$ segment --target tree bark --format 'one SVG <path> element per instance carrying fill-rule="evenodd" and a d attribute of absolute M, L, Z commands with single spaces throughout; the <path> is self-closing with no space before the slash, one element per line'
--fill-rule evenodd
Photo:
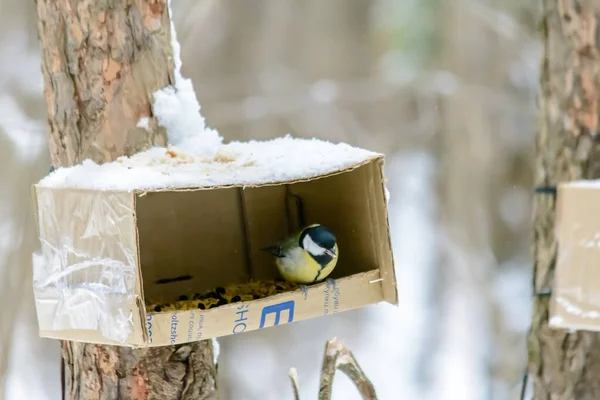
<path fill-rule="evenodd" d="M 543 10 L 541 29 L 543 37 L 544 55 L 542 66 L 539 99 L 540 114 L 537 142 L 535 186 L 552 186 L 564 181 L 600 178 L 600 143 L 598 139 L 598 114 L 600 61 L 598 42 L 598 19 L 600 8 L 597 2 L 578 0 L 542 0 Z M 554 233 L 554 196 L 546 194 L 536 194 L 534 205 L 534 290 L 536 294 L 531 329 L 528 342 L 529 352 L 529 372 L 534 378 L 534 399 L 572 399 L 583 400 L 600 398 L 600 334 L 588 332 L 569 333 L 561 330 L 553 330 L 548 327 L 548 307 L 552 285 L 557 248 Z"/>
<path fill-rule="evenodd" d="M 174 64 L 171 44 L 170 19 L 167 0 L 37 0 L 38 29 L 42 50 L 42 68 L 50 131 L 50 150 L 53 167 L 70 166 L 89 158 L 98 163 L 109 162 L 120 156 L 133 154 L 154 145 L 166 145 L 166 135 L 152 113 L 153 92 L 174 82 Z M 217 380 L 211 341 L 148 349 L 137 349 L 62 341 L 64 393 L 66 399 L 217 399 Z M 147 127 L 137 127 L 139 119 L 148 117 Z"/>
<path fill-rule="evenodd" d="M 45 82 L 44 92 L 48 108 L 48 117 L 50 128 L 50 152 L 55 167 L 73 165 L 88 157 L 97 162 L 111 161 L 122 155 L 131 155 L 152 145 L 166 145 L 165 129 L 159 128 L 151 109 L 152 93 L 174 82 L 173 71 L 174 65 L 170 40 L 170 22 L 166 0 L 37 0 L 37 6 L 39 35 L 42 46 L 42 70 Z M 141 117 L 149 117 L 149 129 L 135 127 Z"/>

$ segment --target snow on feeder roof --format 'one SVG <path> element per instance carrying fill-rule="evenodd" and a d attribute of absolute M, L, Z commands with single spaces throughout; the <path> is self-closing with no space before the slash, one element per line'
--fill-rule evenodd
<path fill-rule="evenodd" d="M 122 157 L 113 162 L 100 165 L 88 160 L 77 166 L 58 169 L 40 181 L 40 187 L 95 189 L 105 189 L 123 191 L 138 189 L 180 188 L 244 185 L 253 186 L 278 182 L 309 179 L 355 166 L 381 156 L 381 154 L 354 147 L 344 143 L 337 144 L 315 139 L 300 139 L 287 136 L 267 141 L 232 142 L 221 146 L 214 158 L 199 157 L 183 148 L 174 147 L 168 148 L 156 147 L 129 157 Z"/>

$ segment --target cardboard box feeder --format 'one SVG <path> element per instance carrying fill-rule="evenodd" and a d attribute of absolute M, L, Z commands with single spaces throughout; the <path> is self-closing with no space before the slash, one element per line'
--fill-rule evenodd
<path fill-rule="evenodd" d="M 600 222 L 600 183 L 591 181 L 575 181 L 561 184 L 557 188 L 555 211 L 555 235 L 557 242 L 557 250 L 554 281 L 551 296 L 549 320 L 549 327 L 574 330 L 600 331 Z"/>
<path fill-rule="evenodd" d="M 34 255 L 34 290 L 40 333 L 42 337 L 97 343 L 142 347 L 178 344 L 249 331 L 340 312 L 383 301 L 397 305 L 396 281 L 389 233 L 383 171 L 383 156 L 378 155 L 352 166 L 300 181 L 275 182 L 253 186 L 200 187 L 196 188 L 122 191 L 57 188 L 33 186 L 42 251 Z M 265 280 L 279 279 L 272 256 L 261 249 L 276 242 L 302 225 L 316 222 L 323 224 L 335 232 L 340 250 L 339 262 L 331 276 L 336 284 L 325 282 L 310 286 L 306 297 L 298 290 L 251 301 L 233 303 L 206 310 L 184 310 L 172 312 L 149 312 L 144 299 L 177 300 L 180 295 L 230 284 L 244 283 L 250 279 Z"/>

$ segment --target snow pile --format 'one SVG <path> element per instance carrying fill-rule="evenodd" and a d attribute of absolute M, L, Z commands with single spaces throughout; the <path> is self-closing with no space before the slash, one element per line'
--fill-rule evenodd
<path fill-rule="evenodd" d="M 181 71 L 180 45 L 177 39 L 173 21 L 171 21 L 171 42 L 175 67 L 174 71 L 175 77 L 175 86 L 168 86 L 155 92 L 152 110 L 160 125 L 166 128 L 169 144 L 186 148 L 188 152 L 192 153 L 198 156 L 214 156 L 223 140 L 217 131 L 206 126 L 205 119 L 200 113 L 200 108 L 191 80 L 183 77 Z M 171 5 L 169 0 L 169 12 L 172 16 Z M 140 121 L 139 125 L 144 123 Z"/>
<path fill-rule="evenodd" d="M 141 128 L 148 130 L 149 128 L 149 122 L 150 122 L 148 117 L 142 117 L 138 122 L 136 126 L 136 127 Z"/>
<path fill-rule="evenodd" d="M 121 157 L 113 162 L 99 165 L 90 160 L 85 160 L 82 164 L 67 168 L 59 168 L 40 181 L 40 185 L 46 187 L 68 187 L 75 188 L 121 190 L 169 188 L 204 187 L 230 185 L 252 185 L 313 178 L 320 175 L 333 172 L 365 162 L 379 154 L 342 143 L 336 144 L 315 139 L 303 139 L 293 138 L 289 136 L 266 141 L 232 142 L 219 147 L 214 157 L 200 157 L 194 151 L 190 152 L 177 147 L 156 147 L 129 157 Z"/>

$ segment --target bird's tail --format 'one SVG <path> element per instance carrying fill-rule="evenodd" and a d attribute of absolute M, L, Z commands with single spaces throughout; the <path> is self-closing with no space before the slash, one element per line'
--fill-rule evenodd
<path fill-rule="evenodd" d="M 270 252 L 270 253 L 279 258 L 281 258 L 283 255 L 281 246 L 277 245 L 273 246 L 267 247 L 266 248 L 262 248 L 261 250 Z"/>

